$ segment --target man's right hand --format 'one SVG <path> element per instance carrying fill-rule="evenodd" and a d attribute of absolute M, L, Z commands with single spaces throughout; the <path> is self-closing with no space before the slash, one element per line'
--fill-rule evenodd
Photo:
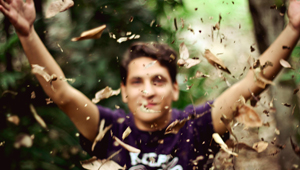
<path fill-rule="evenodd" d="M 34 23 L 36 17 L 36 13 L 34 4 L 33 0 L 26 0 L 26 3 L 22 0 L 0 0 L 0 11 L 7 17 L 8 17 L 13 26 L 14 26 L 17 33 L 22 36 L 27 36 L 30 32 L 33 27 L 33 23 Z"/>

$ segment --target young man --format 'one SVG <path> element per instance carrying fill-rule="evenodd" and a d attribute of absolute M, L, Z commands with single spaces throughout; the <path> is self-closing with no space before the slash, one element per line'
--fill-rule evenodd
<path fill-rule="evenodd" d="M 83 94 L 64 81 L 54 81 L 52 86 L 56 89 L 55 93 L 47 82 L 40 76 L 36 76 L 45 91 L 49 96 L 71 119 L 81 134 L 81 144 L 91 155 L 95 155 L 100 159 L 105 159 L 122 147 L 114 145 L 113 135 L 121 140 L 123 131 L 129 126 L 132 131 L 124 142 L 141 150 L 140 153 L 129 152 L 124 149 L 112 159 L 122 166 L 126 165 L 130 169 L 170 169 L 174 170 L 191 169 L 196 165 L 190 161 L 199 158 L 198 169 L 203 169 L 210 153 L 214 153 L 215 149 L 211 143 L 212 133 L 224 134 L 226 129 L 220 118 L 222 114 L 232 118 L 232 107 L 241 95 L 247 100 L 251 97 L 250 91 L 257 95 L 264 90 L 256 85 L 253 72 L 249 72 L 246 77 L 228 89 L 217 98 L 212 109 L 207 105 L 194 107 L 189 105 L 184 111 L 171 109 L 172 101 L 177 100 L 179 96 L 179 90 L 175 78 L 176 72 L 175 61 L 168 62 L 172 60 L 171 53 L 175 56 L 175 52 L 163 45 L 153 44 L 134 44 L 127 54 L 128 60 L 124 60 L 122 75 L 123 81 L 121 85 L 123 101 L 127 103 L 131 112 L 128 116 L 121 110 L 114 111 L 94 104 Z M 36 16 L 33 1 L 13 0 L 0 0 L 0 11 L 9 18 L 15 28 L 27 57 L 30 63 L 43 66 L 50 75 L 64 76 L 62 71 L 47 50 L 35 32 L 33 25 Z M 263 76 L 271 81 L 281 69 L 279 61 L 289 57 L 291 50 L 283 49 L 282 46 L 294 47 L 298 40 L 300 33 L 300 1 L 290 0 L 290 4 L 288 9 L 289 23 L 273 44 L 260 57 L 261 64 L 267 61 L 273 62 L 273 67 L 266 67 Z M 172 121 L 185 119 L 189 115 L 201 115 L 201 117 L 189 121 L 181 128 L 177 134 L 164 134 L 166 128 Z M 105 126 L 113 125 L 111 129 L 95 147 L 94 151 L 91 151 L 91 146 L 98 132 L 100 120 L 105 120 Z M 145 67 L 150 63 L 154 64 L 150 67 Z M 86 117 L 91 117 L 87 122 Z M 209 147 L 213 147 L 210 151 Z"/>

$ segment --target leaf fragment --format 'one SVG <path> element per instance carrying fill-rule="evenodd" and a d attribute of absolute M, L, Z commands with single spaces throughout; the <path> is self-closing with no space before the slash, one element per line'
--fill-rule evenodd
<path fill-rule="evenodd" d="M 257 86 L 264 89 L 265 87 L 266 89 L 266 85 L 270 84 L 271 85 L 275 85 L 273 81 L 271 81 L 265 78 L 261 75 L 261 70 L 262 69 L 259 68 L 255 69 L 254 74 L 255 82 Z"/>
<path fill-rule="evenodd" d="M 38 115 L 33 105 L 31 103 L 29 106 L 32 113 L 37 122 L 45 129 L 48 130 L 47 126 L 43 119 Z"/>
<path fill-rule="evenodd" d="M 140 153 L 141 151 L 141 150 L 127 144 L 122 141 L 115 136 L 114 135 L 113 139 L 124 148 L 130 152 L 136 153 Z"/>
<path fill-rule="evenodd" d="M 129 127 L 128 126 L 124 132 L 123 132 L 122 136 L 122 140 L 124 140 L 131 132 L 131 128 Z"/>
<path fill-rule="evenodd" d="M 290 141 L 293 149 L 297 156 L 300 157 L 300 147 L 293 142 L 292 137 L 290 137 Z"/>
<path fill-rule="evenodd" d="M 166 129 L 165 131 L 165 135 L 167 134 L 174 133 L 172 134 L 177 134 L 179 131 L 185 124 L 187 120 L 188 119 L 185 119 L 181 120 L 176 120 L 169 125 Z"/>
<path fill-rule="evenodd" d="M 242 104 L 238 106 L 236 111 L 235 118 L 238 122 L 243 123 L 245 126 L 245 128 L 250 127 L 259 127 L 263 125 L 263 124 L 260 118 L 254 109 L 250 106 L 246 104 Z"/>
<path fill-rule="evenodd" d="M 99 39 L 101 36 L 103 32 L 106 27 L 106 25 L 103 25 L 98 27 L 82 32 L 81 35 L 78 37 L 72 38 L 71 41 L 76 41 L 90 39 Z"/>
<path fill-rule="evenodd" d="M 228 147 L 224 142 L 223 140 L 218 133 L 214 133 L 212 136 L 216 143 L 218 143 L 223 150 L 229 154 L 237 157 L 239 155 L 236 153 L 231 151 Z"/>
<path fill-rule="evenodd" d="M 254 149 L 259 153 L 264 151 L 268 146 L 268 142 L 262 141 L 260 141 L 253 144 L 253 149 Z"/>
<path fill-rule="evenodd" d="M 101 141 L 107 132 L 112 126 L 112 124 L 104 128 L 105 123 L 105 119 L 102 119 L 99 126 L 99 130 L 98 134 L 95 139 L 92 145 L 92 146 L 91 150 L 93 151 L 97 143 L 97 142 Z"/>
<path fill-rule="evenodd" d="M 28 148 L 32 146 L 33 145 L 33 141 L 31 137 L 29 135 L 25 134 L 19 134 L 16 138 L 16 140 L 14 144 L 14 147 L 18 149 L 19 148 L 23 146 L 23 147 L 27 147 Z"/>
<path fill-rule="evenodd" d="M 97 103 L 104 99 L 106 99 L 114 95 L 118 95 L 119 94 L 121 90 L 120 88 L 116 90 L 112 90 L 112 88 L 107 86 L 105 88 L 99 91 L 95 94 L 95 98 L 92 99 L 93 104 L 94 103 Z"/>
<path fill-rule="evenodd" d="M 187 60 L 189 57 L 189 52 L 185 44 L 184 43 L 183 41 L 180 45 L 179 51 L 180 55 L 180 58 L 184 60 Z"/>
<path fill-rule="evenodd" d="M 56 0 L 58 1 L 51 2 L 51 3 L 47 9 L 46 11 L 45 18 L 50 18 L 54 16 L 60 12 L 66 11 L 68 9 L 74 5 L 74 4 L 73 0 Z"/>
<path fill-rule="evenodd" d="M 8 121 L 16 125 L 18 125 L 20 121 L 19 117 L 16 115 L 11 115 L 13 116 L 9 116 L 7 119 Z"/>
<path fill-rule="evenodd" d="M 285 68 L 292 68 L 290 64 L 285 60 L 281 59 L 280 62 L 281 66 Z"/>
<path fill-rule="evenodd" d="M 219 69 L 226 72 L 226 73 L 231 74 L 231 73 L 221 60 L 216 57 L 209 49 L 206 49 L 205 52 L 204 56 L 208 61 L 211 65 L 215 66 Z"/>

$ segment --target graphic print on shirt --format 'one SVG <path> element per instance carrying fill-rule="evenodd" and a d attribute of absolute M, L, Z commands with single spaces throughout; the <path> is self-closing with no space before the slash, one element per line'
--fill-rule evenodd
<path fill-rule="evenodd" d="M 131 163 L 132 167 L 128 169 L 131 170 L 147 170 L 146 166 L 148 166 L 152 168 L 158 168 L 158 170 L 183 170 L 182 166 L 178 164 L 177 166 L 177 164 L 179 159 L 176 157 L 173 158 L 169 155 L 161 154 L 157 155 L 157 154 L 153 152 L 147 153 L 134 153 L 130 152 Z M 141 159 L 137 156 L 140 154 L 141 154 Z"/>

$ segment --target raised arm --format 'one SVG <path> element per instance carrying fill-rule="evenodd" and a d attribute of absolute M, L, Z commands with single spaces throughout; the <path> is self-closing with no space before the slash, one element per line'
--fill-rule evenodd
<path fill-rule="evenodd" d="M 65 77 L 61 69 L 46 48 L 38 36 L 33 25 L 36 15 L 33 0 L 26 0 L 26 3 L 22 0 L 0 0 L 0 11 L 7 17 L 8 17 L 15 28 L 22 45 L 25 53 L 31 65 L 36 64 L 45 67 L 45 71 L 50 75 L 54 74 L 58 77 Z M 71 86 L 65 81 L 57 80 L 53 82 L 54 92 L 49 83 L 42 76 L 36 75 L 37 78 L 47 95 L 55 102 L 62 111 L 66 113 L 81 133 L 89 140 L 93 141 L 97 134 L 99 117 L 98 110 L 95 104 L 94 104 L 83 94 Z M 85 119 L 90 116 L 90 119 Z"/>
<path fill-rule="evenodd" d="M 300 1 L 290 0 L 290 4 L 288 10 L 289 22 L 285 29 L 281 33 L 268 49 L 260 56 L 259 60 L 263 65 L 267 60 L 273 63 L 273 67 L 267 67 L 262 75 L 265 79 L 273 80 L 282 68 L 279 61 L 283 59 L 287 60 L 296 44 L 299 38 L 300 34 Z M 215 106 L 212 110 L 212 114 L 213 124 L 215 131 L 221 134 L 225 133 L 226 129 L 224 125 L 220 120 L 222 114 L 226 115 L 227 117 L 231 118 L 234 104 L 239 98 L 242 95 L 247 101 L 251 96 L 249 90 L 256 95 L 260 94 L 264 90 L 256 85 L 253 71 L 249 71 L 245 78 L 240 81 L 229 88 L 224 92 L 215 100 L 214 105 Z M 290 47 L 288 49 L 282 47 L 284 46 Z"/>

